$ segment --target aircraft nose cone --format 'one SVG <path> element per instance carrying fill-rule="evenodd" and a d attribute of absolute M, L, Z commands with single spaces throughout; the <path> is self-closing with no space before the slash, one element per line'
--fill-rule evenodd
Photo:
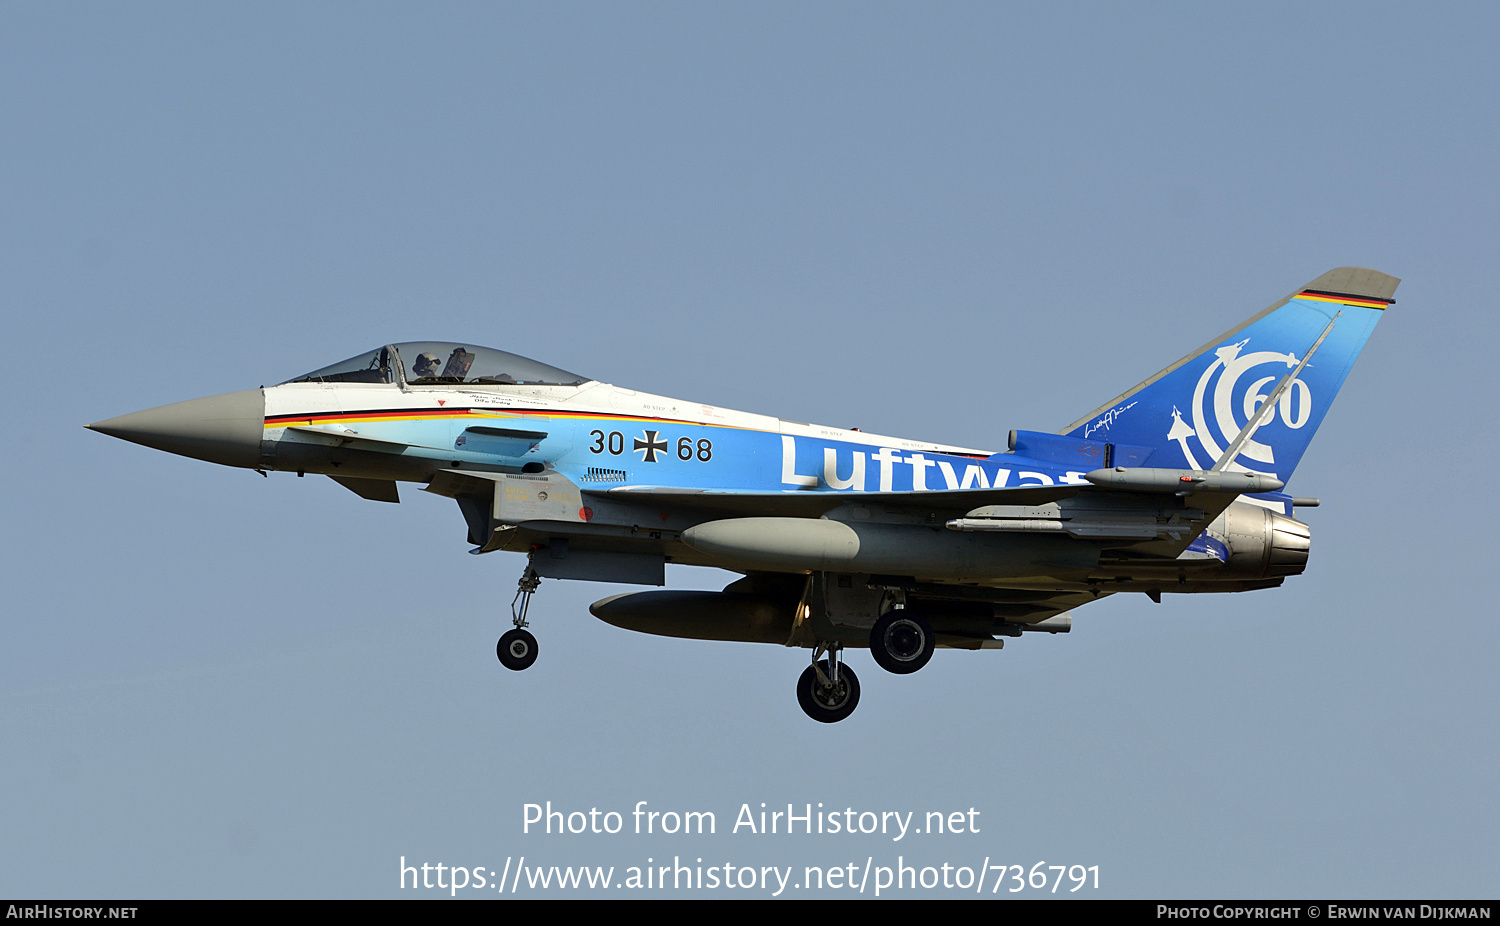
<path fill-rule="evenodd" d="M 253 468 L 258 465 L 264 422 L 265 401 L 262 390 L 254 389 L 185 401 L 136 412 L 87 425 L 92 430 L 164 451 L 226 465 Z"/>

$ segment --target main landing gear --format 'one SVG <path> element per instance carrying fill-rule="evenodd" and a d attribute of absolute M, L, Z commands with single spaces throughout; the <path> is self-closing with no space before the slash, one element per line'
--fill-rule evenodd
<path fill-rule="evenodd" d="M 931 658 L 935 648 L 935 635 L 929 622 L 918 613 L 910 609 L 896 609 L 887 612 L 876 621 L 871 630 L 870 647 L 873 658 L 883 669 L 896 674 L 910 674 L 924 667 Z"/>
<path fill-rule="evenodd" d="M 511 670 L 519 671 L 530 667 L 536 660 L 538 653 L 537 639 L 526 629 L 527 623 L 526 617 L 531 597 L 539 587 L 540 578 L 529 563 L 518 583 L 518 590 L 512 604 L 514 628 L 504 633 L 499 639 L 497 646 L 497 656 L 502 665 Z"/>
<path fill-rule="evenodd" d="M 858 679 L 854 672 L 841 662 L 841 644 L 818 644 L 813 652 L 812 663 L 802 674 L 797 683 L 798 702 L 806 714 L 814 720 L 824 723 L 833 723 L 848 717 L 858 704 L 860 692 Z M 819 657 L 826 651 L 828 657 L 820 662 Z"/>

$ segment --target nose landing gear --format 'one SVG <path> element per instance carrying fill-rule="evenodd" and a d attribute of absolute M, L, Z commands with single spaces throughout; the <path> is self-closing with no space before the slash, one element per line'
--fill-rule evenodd
<path fill-rule="evenodd" d="M 512 604 L 514 628 L 504 633 L 499 639 L 497 646 L 497 656 L 502 665 L 511 670 L 520 671 L 530 667 L 536 660 L 538 653 L 537 639 L 526 629 L 527 623 L 526 617 L 531 597 L 539 587 L 540 577 L 529 563 L 518 583 L 518 589 Z"/>

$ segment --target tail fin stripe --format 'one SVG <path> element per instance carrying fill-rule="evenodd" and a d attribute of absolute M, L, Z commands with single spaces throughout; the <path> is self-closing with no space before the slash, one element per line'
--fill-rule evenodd
<path fill-rule="evenodd" d="M 1395 299 L 1378 299 L 1369 297 L 1338 293 L 1309 290 L 1305 290 L 1295 298 L 1338 303 L 1354 306 L 1383 309 L 1395 303 Z"/>

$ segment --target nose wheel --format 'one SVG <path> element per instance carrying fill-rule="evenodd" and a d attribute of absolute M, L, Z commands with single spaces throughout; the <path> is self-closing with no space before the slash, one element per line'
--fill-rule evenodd
<path fill-rule="evenodd" d="M 802 674 L 797 683 L 798 703 L 809 717 L 821 723 L 833 723 L 843 720 L 853 712 L 859 701 L 860 690 L 857 675 L 846 665 L 841 664 L 839 645 L 827 646 L 828 658 L 818 661 L 825 647 L 821 645 L 814 651 L 813 663 Z"/>
<path fill-rule="evenodd" d="M 499 639 L 496 652 L 500 663 L 509 670 L 519 671 L 529 668 L 535 661 L 538 654 L 538 644 L 536 638 L 526 629 L 527 623 L 526 617 L 531 597 L 539 587 L 540 578 L 529 563 L 518 583 L 518 589 L 512 604 L 514 628 L 504 633 Z"/>
<path fill-rule="evenodd" d="M 497 656 L 502 665 L 508 669 L 519 671 L 530 667 L 536 660 L 538 653 L 538 645 L 534 636 L 528 631 L 518 627 L 504 633 L 500 638 L 497 645 Z"/>

